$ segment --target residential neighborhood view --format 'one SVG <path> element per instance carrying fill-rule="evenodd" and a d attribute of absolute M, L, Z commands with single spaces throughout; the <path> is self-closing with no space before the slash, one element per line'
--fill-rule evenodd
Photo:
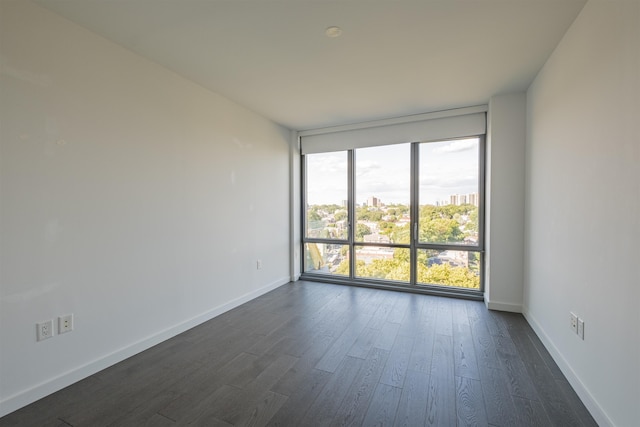
<path fill-rule="evenodd" d="M 450 195 L 447 199 L 431 204 L 421 205 L 419 209 L 418 228 L 419 244 L 453 244 L 461 246 L 460 250 L 439 250 L 423 248 L 417 250 L 417 283 L 480 289 L 480 261 L 479 252 L 465 248 L 478 245 L 478 193 Z M 410 279 L 410 251 L 408 247 L 392 247 L 396 244 L 409 246 L 411 233 L 410 212 L 408 204 L 384 203 L 378 198 L 372 196 L 355 208 L 355 276 L 359 278 L 381 279 L 408 283 Z M 306 206 L 306 238 L 348 240 L 347 202 L 340 204 L 317 204 Z M 305 272 L 341 276 L 349 276 L 350 253 L 348 245 L 342 242 L 330 243 L 317 243 L 306 242 L 305 247 Z M 368 245 L 357 245 L 364 242 Z"/>

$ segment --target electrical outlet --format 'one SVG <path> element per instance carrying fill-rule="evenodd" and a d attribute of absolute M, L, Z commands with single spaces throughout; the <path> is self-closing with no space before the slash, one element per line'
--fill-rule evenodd
<path fill-rule="evenodd" d="M 58 317 L 58 333 L 61 334 L 72 331 L 73 329 L 73 314 L 69 314 L 62 316 Z"/>
<path fill-rule="evenodd" d="M 578 320 L 577 327 L 577 333 L 582 340 L 584 340 L 584 320 L 579 318 Z"/>
<path fill-rule="evenodd" d="M 37 336 L 37 341 L 41 341 L 52 337 L 54 332 L 53 329 L 53 318 L 44 322 L 38 323 L 36 324 L 37 330 L 36 328 Z"/>
<path fill-rule="evenodd" d="M 258 270 L 262 269 L 262 260 L 260 259 L 258 259 L 256 263 L 256 267 Z"/>
<path fill-rule="evenodd" d="M 578 316 L 572 312 L 570 314 L 570 326 L 574 333 L 578 334 Z"/>

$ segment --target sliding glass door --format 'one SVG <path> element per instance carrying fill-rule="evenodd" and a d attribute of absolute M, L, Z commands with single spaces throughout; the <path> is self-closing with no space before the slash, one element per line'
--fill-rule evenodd
<path fill-rule="evenodd" d="M 480 291 L 482 287 L 483 222 L 482 217 L 484 142 L 481 136 L 470 138 L 373 146 L 342 151 L 304 154 L 303 158 L 304 248 L 303 275 L 309 278 L 330 276 L 338 281 L 426 289 L 450 289 Z"/>

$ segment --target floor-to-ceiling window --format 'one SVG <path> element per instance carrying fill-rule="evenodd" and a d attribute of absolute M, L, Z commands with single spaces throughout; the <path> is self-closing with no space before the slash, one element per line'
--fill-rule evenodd
<path fill-rule="evenodd" d="M 411 144 L 397 144 L 393 145 L 354 149 L 355 228 L 354 239 L 354 267 L 353 276 L 357 278 L 388 280 L 410 283 L 410 257 L 409 214 L 411 195 Z"/>
<path fill-rule="evenodd" d="M 481 251 L 483 247 L 481 228 L 481 209 L 483 148 L 482 137 L 432 142 L 417 144 L 418 153 L 417 194 L 416 212 L 417 220 L 416 247 L 417 285 L 441 285 L 462 288 L 481 289 Z"/>
<path fill-rule="evenodd" d="M 350 225 L 348 209 L 349 191 L 349 163 L 347 151 L 311 154 L 305 156 L 303 163 L 304 167 L 305 209 L 303 222 L 304 226 L 304 260 L 303 271 L 316 274 L 349 276 L 349 269 L 342 266 L 342 261 L 350 259 L 350 250 L 349 239 Z"/>
<path fill-rule="evenodd" d="M 484 134 L 469 135 L 469 131 L 462 137 L 420 140 L 385 144 L 383 138 L 371 138 L 370 129 L 368 135 L 355 135 L 356 144 L 343 144 L 321 141 L 320 148 L 303 151 L 303 277 L 328 279 L 346 283 L 367 284 L 439 292 L 451 292 L 472 295 L 482 290 L 483 252 Z"/>

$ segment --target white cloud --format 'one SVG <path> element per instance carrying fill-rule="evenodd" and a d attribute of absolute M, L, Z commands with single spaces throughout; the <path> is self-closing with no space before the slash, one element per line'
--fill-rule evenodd
<path fill-rule="evenodd" d="M 451 194 L 466 194 L 478 191 L 478 138 L 420 144 L 420 203 L 434 203 L 441 200 L 447 200 Z M 356 203 L 363 203 L 370 195 L 381 199 L 383 203 L 408 203 L 410 182 L 410 160 L 409 145 L 402 144 L 394 146 L 359 149 L 356 153 Z M 337 152 L 311 155 L 307 156 L 308 166 L 308 203 L 340 203 L 346 198 L 347 182 L 347 159 L 346 152 Z"/>
<path fill-rule="evenodd" d="M 457 140 L 452 141 L 444 145 L 434 148 L 433 153 L 451 153 L 464 151 L 473 149 L 477 149 L 478 145 L 478 141 L 477 137 L 472 139 Z"/>
<path fill-rule="evenodd" d="M 356 176 L 360 177 L 374 173 L 382 168 L 382 167 L 378 162 L 369 160 L 359 161 L 357 165 L 356 172 Z"/>

